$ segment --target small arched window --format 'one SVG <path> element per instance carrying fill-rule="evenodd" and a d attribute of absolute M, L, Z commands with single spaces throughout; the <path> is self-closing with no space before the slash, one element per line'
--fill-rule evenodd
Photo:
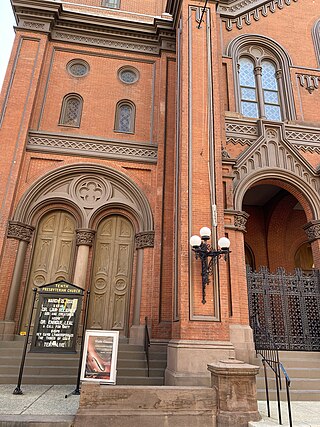
<path fill-rule="evenodd" d="M 128 101 L 120 101 L 117 105 L 116 110 L 115 127 L 115 131 L 117 132 L 130 133 L 134 133 L 135 123 L 135 106 L 132 102 Z"/>
<path fill-rule="evenodd" d="M 80 126 L 81 117 L 83 104 L 83 100 L 81 96 L 77 94 L 68 94 L 63 99 L 61 111 L 59 124 L 65 126 L 76 127 Z"/>
<path fill-rule="evenodd" d="M 102 0 L 102 6 L 109 8 L 119 9 L 120 7 L 120 0 Z"/>

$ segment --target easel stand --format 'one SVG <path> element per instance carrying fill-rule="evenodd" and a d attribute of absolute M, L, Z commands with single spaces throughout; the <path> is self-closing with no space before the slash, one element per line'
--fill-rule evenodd
<path fill-rule="evenodd" d="M 82 333 L 81 341 L 80 354 L 78 369 L 77 382 L 76 387 L 74 391 L 64 396 L 67 398 L 71 395 L 80 395 L 80 379 L 81 371 L 83 356 L 83 350 L 85 337 L 85 333 L 87 324 L 88 311 L 90 295 L 89 289 L 86 293 L 86 298 L 85 309 L 83 326 Z"/>
<path fill-rule="evenodd" d="M 37 288 L 33 288 L 33 296 L 32 309 L 30 315 L 28 327 L 27 334 L 24 345 L 22 357 L 21 361 L 19 374 L 18 381 L 17 385 L 13 392 L 14 395 L 22 395 L 23 393 L 21 389 L 21 385 L 22 381 L 24 367 L 25 363 L 27 348 L 29 340 L 30 333 L 33 314 L 34 308 L 37 292 Z"/>

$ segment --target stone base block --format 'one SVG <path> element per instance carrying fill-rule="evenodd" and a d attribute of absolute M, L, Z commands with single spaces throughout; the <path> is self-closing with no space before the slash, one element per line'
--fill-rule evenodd
<path fill-rule="evenodd" d="M 13 321 L 0 321 L 0 341 L 13 341 L 15 337 L 14 331 L 15 329 L 15 322 Z"/>
<path fill-rule="evenodd" d="M 241 361 L 233 359 L 224 360 L 208 365 L 208 369 L 211 373 L 212 379 L 212 386 L 216 391 L 218 397 L 217 416 L 217 425 L 220 427 L 247 427 L 249 421 L 258 421 L 262 418 L 259 413 L 257 404 L 256 377 L 259 371 L 259 367 L 247 364 Z"/>
<path fill-rule="evenodd" d="M 207 341 L 185 340 L 171 340 L 168 345 L 167 368 L 165 374 L 165 384 L 173 386 L 210 386 L 210 374 L 207 370 L 207 365 L 212 362 L 222 359 L 234 357 L 234 346 L 229 342 Z"/>
<path fill-rule="evenodd" d="M 145 333 L 145 326 L 141 325 L 132 325 L 130 329 L 130 334 L 129 343 L 133 345 L 144 345 Z"/>
<path fill-rule="evenodd" d="M 82 385 L 79 409 L 75 417 L 74 426 L 79 427 L 110 425 L 114 427 L 131 427 L 135 426 L 152 427 L 184 427 L 188 426 L 197 427 L 216 427 L 216 402 L 214 389 L 202 387 L 153 387 L 131 386 L 110 386 L 87 383 Z"/>
<path fill-rule="evenodd" d="M 244 361 L 247 363 L 251 363 L 255 364 L 256 355 L 253 336 L 253 332 L 250 326 L 246 325 L 232 324 L 230 326 L 230 340 L 234 346 L 236 359 Z"/>

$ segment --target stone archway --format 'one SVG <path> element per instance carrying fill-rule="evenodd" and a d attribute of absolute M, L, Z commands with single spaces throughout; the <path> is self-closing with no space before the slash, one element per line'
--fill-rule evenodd
<path fill-rule="evenodd" d="M 39 212 L 47 212 L 61 207 L 72 213 L 76 219 L 77 226 L 75 242 L 77 246 L 77 251 L 74 263 L 74 276 L 68 279 L 80 287 L 86 287 L 87 270 L 90 257 L 90 248 L 94 242 L 97 224 L 97 218 L 112 214 L 123 213 L 132 220 L 131 252 L 134 252 L 136 269 L 134 276 L 135 282 L 133 325 L 140 326 L 140 306 L 143 271 L 143 248 L 148 247 L 153 247 L 154 236 L 153 225 L 153 216 L 148 200 L 143 192 L 131 178 L 116 169 L 96 164 L 85 164 L 81 163 L 62 167 L 48 173 L 35 182 L 22 197 L 15 212 L 12 224 L 12 230 L 23 227 L 31 230 L 38 227 Z M 19 244 L 22 248 L 17 259 L 9 296 L 10 306 L 7 310 L 7 320 L 13 320 L 19 294 L 19 289 L 25 260 L 27 243 L 21 240 Z M 9 232 L 7 237 L 15 237 L 14 233 Z"/>

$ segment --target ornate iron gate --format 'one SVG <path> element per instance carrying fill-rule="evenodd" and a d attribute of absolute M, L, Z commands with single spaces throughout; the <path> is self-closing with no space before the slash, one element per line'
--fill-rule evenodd
<path fill-rule="evenodd" d="M 270 273 L 266 267 L 261 267 L 258 272 L 253 272 L 251 268 L 247 266 L 247 274 L 250 318 L 258 320 L 261 330 L 267 331 L 269 336 L 273 339 L 279 350 L 310 351 L 320 351 L 320 270 L 314 270 L 309 276 L 298 269 L 292 274 L 286 273 L 284 269 L 280 268 L 274 273 Z M 260 348 L 268 346 L 264 336 L 255 329 L 255 339 Z"/>

